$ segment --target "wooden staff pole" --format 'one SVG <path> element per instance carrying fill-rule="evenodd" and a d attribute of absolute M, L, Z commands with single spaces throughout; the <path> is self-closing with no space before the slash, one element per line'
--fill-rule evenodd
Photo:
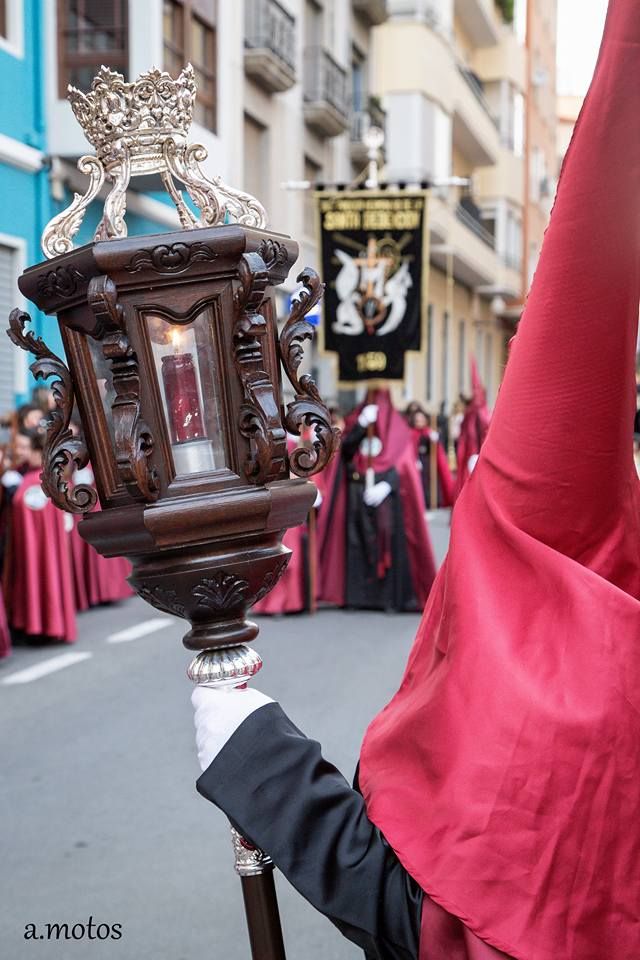
<path fill-rule="evenodd" d="M 429 456 L 430 470 L 430 509 L 435 511 L 438 507 L 438 440 L 434 440 L 430 438 Z"/>
<path fill-rule="evenodd" d="M 309 581 L 309 613 L 315 613 L 317 609 L 317 573 L 318 569 L 317 556 L 317 533 L 316 510 L 313 506 L 309 512 L 307 528 L 308 528 L 307 538 Z"/>

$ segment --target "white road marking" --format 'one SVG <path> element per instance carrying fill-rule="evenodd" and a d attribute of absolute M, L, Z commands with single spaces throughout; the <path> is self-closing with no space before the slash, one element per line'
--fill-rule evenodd
<path fill-rule="evenodd" d="M 5 677 L 1 681 L 4 685 L 21 684 L 33 681 L 50 674 L 87 659 L 92 656 L 92 652 L 69 652 L 43 661 L 35 665 L 16 672 Z"/>
<path fill-rule="evenodd" d="M 160 630 L 166 628 L 174 623 L 174 619 L 163 617 L 161 618 L 153 618 L 113 634 L 109 635 L 106 639 L 106 643 L 119 643 L 131 641 L 143 636 Z"/>

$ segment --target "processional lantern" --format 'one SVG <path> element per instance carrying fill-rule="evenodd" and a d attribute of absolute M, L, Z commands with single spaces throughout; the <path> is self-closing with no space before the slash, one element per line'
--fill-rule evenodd
<path fill-rule="evenodd" d="M 198 654 L 187 672 L 199 683 L 244 682 L 260 668 L 261 658 L 247 645 L 259 630 L 246 616 L 250 607 L 272 589 L 285 569 L 291 552 L 281 544 L 284 530 L 305 520 L 316 491 L 306 479 L 324 467 L 335 451 L 339 436 L 310 376 L 299 376 L 305 342 L 313 338 L 313 327 L 304 317 L 322 296 L 322 283 L 310 268 L 299 275 L 301 290 L 279 335 L 274 306 L 273 288 L 285 281 L 299 251 L 292 238 L 266 230 L 266 214 L 258 200 L 207 176 L 200 167 L 207 151 L 187 140 L 196 93 L 192 67 L 188 65 L 177 79 L 155 69 L 128 84 L 121 75 L 102 66 L 88 94 L 69 88 L 71 107 L 98 155 L 81 157 L 77 167 L 90 177 L 87 192 L 49 222 L 41 239 L 46 260 L 26 271 L 19 279 L 20 290 L 46 314 L 56 314 L 69 366 L 28 329 L 29 314 L 13 310 L 8 333 L 14 343 L 37 357 L 31 368 L 36 379 L 52 378 L 56 407 L 49 421 L 41 482 L 46 493 L 60 508 L 84 515 L 78 532 L 104 556 L 127 556 L 132 564 L 131 586 L 152 606 L 190 621 L 184 645 Z M 265 957 L 283 956 L 268 860 L 234 833 L 237 869 L 244 877 L 252 947 Z M 159 175 L 176 208 L 183 229 L 161 235 L 126 237 L 126 189 L 132 176 Z M 92 243 L 73 250 L 73 241 L 88 206 L 107 185 L 103 214 Z M 73 471 L 92 463 L 97 488 L 73 482 Z M 287 433 L 299 435 L 305 427 L 312 442 L 287 455 Z M 294 400 L 283 405 L 281 365 L 293 387 Z M 76 404 L 84 432 L 72 434 L 70 420 Z M 184 200 L 185 188 L 194 206 Z"/>

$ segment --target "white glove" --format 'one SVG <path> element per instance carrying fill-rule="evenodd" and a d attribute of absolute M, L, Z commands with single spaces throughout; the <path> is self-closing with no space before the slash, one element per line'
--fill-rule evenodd
<path fill-rule="evenodd" d="M 377 507 L 381 505 L 383 501 L 387 498 L 392 491 L 391 485 L 386 481 L 380 481 L 370 488 L 364 490 L 363 499 L 366 505 L 372 507 Z"/>
<path fill-rule="evenodd" d="M 479 458 L 479 454 L 474 454 L 469 457 L 467 464 L 468 474 L 472 474 L 477 464 Z"/>
<path fill-rule="evenodd" d="M 435 430 L 431 430 L 430 433 L 430 440 L 435 443 L 439 441 L 439 433 Z"/>
<path fill-rule="evenodd" d="M 313 504 L 313 508 L 318 509 L 321 507 L 323 500 L 323 496 L 319 489 L 317 489 L 316 496 Z"/>
<path fill-rule="evenodd" d="M 369 404 L 363 408 L 358 418 L 358 422 L 361 427 L 365 428 L 373 424 L 377 421 L 378 413 L 378 404 Z"/>
<path fill-rule="evenodd" d="M 206 770 L 245 719 L 258 709 L 273 700 L 252 687 L 230 687 L 216 688 L 197 685 L 194 690 L 191 699 L 195 711 L 196 743 L 199 763 L 202 771 Z"/>
<path fill-rule="evenodd" d="M 5 488 L 10 488 L 19 486 L 23 480 L 23 476 L 12 468 L 3 473 L 0 481 Z"/>

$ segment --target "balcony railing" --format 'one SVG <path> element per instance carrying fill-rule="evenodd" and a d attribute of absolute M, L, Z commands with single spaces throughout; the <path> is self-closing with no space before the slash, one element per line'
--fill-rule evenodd
<path fill-rule="evenodd" d="M 295 19 L 275 0 L 245 0 L 245 68 L 247 73 L 270 90 L 280 91 L 291 88 L 295 81 Z"/>
<path fill-rule="evenodd" d="M 460 203 L 456 209 L 456 215 L 459 221 L 469 229 L 484 243 L 491 248 L 495 250 L 495 238 L 483 225 L 479 215 L 472 213 L 470 209 L 464 206 Z"/>
<path fill-rule="evenodd" d="M 347 112 L 347 73 L 334 59 L 328 51 L 320 47 L 306 47 L 305 52 L 305 70 L 304 99 L 308 102 L 317 102 L 326 101 L 339 112 L 346 116 Z"/>
<path fill-rule="evenodd" d="M 481 80 L 474 72 L 462 64 L 458 64 L 458 69 L 474 96 L 496 128 L 499 126 L 497 118 L 493 114 L 484 93 L 484 88 Z"/>
<path fill-rule="evenodd" d="M 304 86 L 305 118 L 310 125 L 329 136 L 334 136 L 346 129 L 348 124 L 347 73 L 334 59 L 328 51 L 321 47 L 307 47 L 304 52 Z"/>

